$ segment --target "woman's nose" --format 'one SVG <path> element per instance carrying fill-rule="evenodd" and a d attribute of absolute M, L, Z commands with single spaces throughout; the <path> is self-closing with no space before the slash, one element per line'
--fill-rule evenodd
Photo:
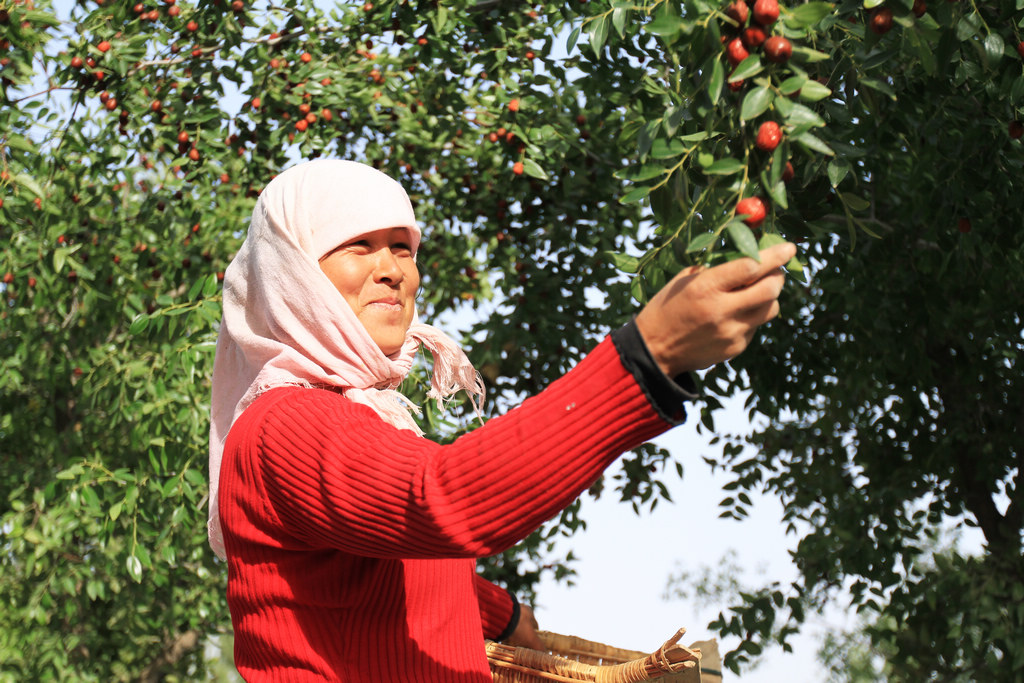
<path fill-rule="evenodd" d="M 377 250 L 374 272 L 374 277 L 376 281 L 396 284 L 402 281 L 404 274 L 399 263 L 397 258 L 390 248 Z"/>

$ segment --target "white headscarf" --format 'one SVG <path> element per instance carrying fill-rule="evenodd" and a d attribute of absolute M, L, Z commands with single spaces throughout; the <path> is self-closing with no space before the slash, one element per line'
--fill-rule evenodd
<path fill-rule="evenodd" d="M 319 267 L 319 259 L 337 247 L 365 233 L 393 227 L 409 228 L 414 254 L 421 236 L 408 195 L 396 181 L 369 166 L 349 161 L 318 160 L 291 167 L 269 183 L 257 201 L 245 241 L 224 274 L 223 315 L 214 362 L 209 467 L 210 472 L 209 541 L 220 558 L 226 557 L 218 509 L 219 474 L 225 439 L 234 421 L 260 394 L 274 387 L 289 385 L 336 387 L 349 399 L 369 406 L 395 427 L 421 432 L 409 412 L 414 406 L 395 389 L 407 375 L 421 343 L 434 355 L 434 374 L 429 397 L 440 399 L 464 388 L 476 403 L 483 394 L 482 380 L 458 345 L 440 330 L 413 320 L 401 350 L 388 358 L 374 342 L 345 299 Z"/>

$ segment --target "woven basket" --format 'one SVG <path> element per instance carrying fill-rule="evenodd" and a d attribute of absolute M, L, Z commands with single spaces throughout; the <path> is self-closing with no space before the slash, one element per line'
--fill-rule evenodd
<path fill-rule="evenodd" d="M 650 654 L 610 646 L 576 637 L 543 632 L 538 633 L 548 651 L 544 652 L 492 642 L 486 644 L 494 683 L 539 683 L 546 681 L 613 683 L 637 683 L 656 680 L 660 683 L 719 683 L 720 675 L 702 680 L 700 664 L 703 652 L 695 647 L 689 648 L 677 644 L 686 629 L 681 629 L 656 652 Z M 717 659 L 717 644 L 710 640 L 714 655 Z"/>

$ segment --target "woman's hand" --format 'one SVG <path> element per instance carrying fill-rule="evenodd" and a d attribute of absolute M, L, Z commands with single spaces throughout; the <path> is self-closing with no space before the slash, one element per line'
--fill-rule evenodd
<path fill-rule="evenodd" d="M 520 616 L 519 621 L 511 636 L 506 639 L 506 644 L 518 647 L 523 647 L 546 652 L 546 648 L 537 634 L 538 624 L 531 606 L 520 603 Z"/>
<path fill-rule="evenodd" d="M 655 295 L 636 317 L 636 325 L 656 362 L 670 378 L 685 372 L 702 369 L 736 356 L 748 346 L 757 327 L 775 317 L 779 311 L 778 297 L 781 292 L 785 276 L 780 267 L 795 255 L 797 249 L 790 242 L 760 251 L 761 264 L 748 257 L 710 268 L 692 267 L 683 270 Z"/>

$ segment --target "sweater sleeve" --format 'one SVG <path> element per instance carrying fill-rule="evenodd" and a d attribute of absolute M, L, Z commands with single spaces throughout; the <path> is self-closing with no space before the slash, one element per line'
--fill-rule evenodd
<path fill-rule="evenodd" d="M 518 624 L 519 614 L 519 603 L 511 593 L 476 574 L 475 580 L 477 595 L 483 628 L 484 637 L 491 640 L 503 640 L 509 636 Z"/>
<path fill-rule="evenodd" d="M 260 480 L 256 485 L 264 497 L 265 517 L 284 533 L 279 542 L 299 549 L 335 549 L 365 557 L 398 558 L 482 557 L 505 551 L 560 511 L 591 485 L 620 454 L 669 429 L 682 415 L 654 408 L 649 393 L 623 361 L 611 339 L 604 340 L 570 372 L 515 409 L 444 446 L 383 422 L 372 410 L 330 391 L 290 387 L 268 391 L 243 413 L 232 430 L 225 448 L 251 464 L 242 466 Z"/>

